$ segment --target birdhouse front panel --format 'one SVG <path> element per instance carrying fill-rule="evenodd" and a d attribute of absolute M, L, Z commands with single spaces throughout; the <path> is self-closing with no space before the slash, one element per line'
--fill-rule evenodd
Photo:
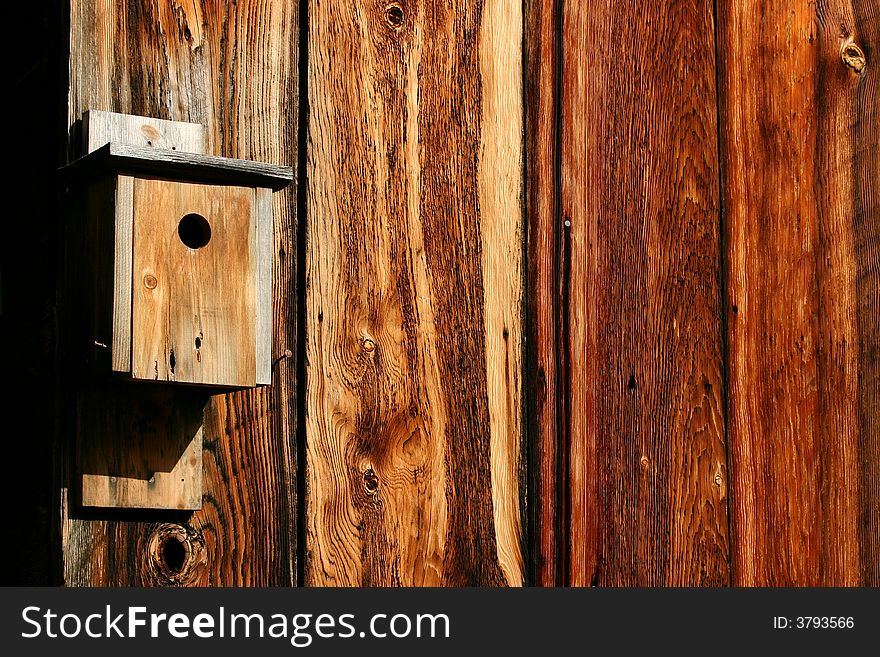
<path fill-rule="evenodd" d="M 133 182 L 132 205 L 132 254 L 131 376 L 135 379 L 226 386 L 254 386 L 257 382 L 257 243 L 258 235 L 257 190 L 249 187 L 209 185 L 135 177 Z"/>

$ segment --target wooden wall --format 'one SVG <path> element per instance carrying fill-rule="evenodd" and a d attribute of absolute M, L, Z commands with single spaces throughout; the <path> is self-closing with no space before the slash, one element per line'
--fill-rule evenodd
<path fill-rule="evenodd" d="M 202 509 L 192 514 L 85 511 L 77 506 L 72 481 L 71 435 L 77 421 L 90 414 L 137 418 L 133 405 L 144 405 L 143 415 L 192 401 L 142 389 L 133 395 L 78 392 L 75 406 L 61 417 L 60 447 L 66 451 L 66 470 L 61 473 L 60 507 L 61 580 L 69 585 L 290 585 L 296 582 L 296 361 L 284 354 L 296 352 L 296 227 L 292 189 L 275 195 L 273 386 L 211 397 L 204 410 L 204 489 Z M 298 93 L 298 7 L 296 1 L 253 0 L 232 4 L 205 2 L 70 0 L 70 65 L 68 123 L 71 135 L 71 156 L 75 155 L 77 122 L 89 108 L 204 124 L 207 129 L 207 153 L 292 165 L 297 157 Z M 76 369 L 62 373 L 66 396 L 79 388 Z"/>
<path fill-rule="evenodd" d="M 569 546 L 566 563 L 567 583 L 574 585 L 719 585 L 727 582 L 728 531 L 723 402 L 724 393 L 720 293 L 718 157 L 711 1 L 653 2 L 565 3 L 561 31 L 561 143 L 560 212 L 562 249 L 565 393 L 568 399 L 564 421 L 569 489 Z"/>
<path fill-rule="evenodd" d="M 880 569 L 878 487 L 880 483 L 878 343 L 880 301 L 878 209 L 878 78 L 870 63 L 880 47 L 880 13 L 873 2 L 736 0 L 647 2 L 624 0 L 591 3 L 526 2 L 527 85 L 530 113 L 529 272 L 536 370 L 532 379 L 535 513 L 532 551 L 536 583 L 583 585 L 877 585 Z"/>
<path fill-rule="evenodd" d="M 734 583 L 746 585 L 880 585 L 880 377 L 880 268 L 880 143 L 880 84 L 871 57 L 880 54 L 880 7 L 873 1 L 773 2 L 763 0 L 718 2 L 724 226 L 729 369 L 728 434 L 731 474 L 732 575 Z"/>
<path fill-rule="evenodd" d="M 306 582 L 310 585 L 518 585 L 524 582 L 522 501 L 525 481 L 522 456 L 523 248 L 521 14 L 519 4 L 500 0 L 477 2 L 331 2 L 315 0 L 309 3 L 308 238 L 306 304 Z"/>
<path fill-rule="evenodd" d="M 56 520 L 59 582 L 75 585 L 808 585 L 879 585 L 880 576 L 880 168 L 878 164 L 880 13 L 874 0 L 606 0 L 586 4 L 569 0 L 345 0 L 249 0 L 236 2 L 70 0 L 68 131 L 89 107 L 206 124 L 210 152 L 298 166 L 299 188 L 275 196 L 274 386 L 210 398 L 205 410 L 205 493 L 203 510 L 187 514 L 84 512 L 68 494 L 69 470 L 59 469 Z M 62 380 L 57 463 L 71 464 L 70 415 Z M 162 548 L 169 539 L 183 545 L 183 567 L 170 568 Z"/>

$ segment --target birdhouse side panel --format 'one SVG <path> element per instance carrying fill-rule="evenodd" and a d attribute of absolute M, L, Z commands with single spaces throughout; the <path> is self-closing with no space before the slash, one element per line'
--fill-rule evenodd
<path fill-rule="evenodd" d="M 252 386 L 256 383 L 256 334 L 255 317 L 256 291 L 254 229 L 255 193 L 253 188 L 196 184 L 136 178 L 133 190 L 132 377 L 138 379 L 237 387 Z"/>
<path fill-rule="evenodd" d="M 106 372 L 111 366 L 110 348 L 116 337 L 113 332 L 114 284 L 114 211 L 116 188 L 116 176 L 104 176 L 71 193 L 69 200 L 69 215 L 65 240 L 67 252 L 65 277 L 67 301 L 71 315 L 77 319 L 71 323 L 69 343 L 73 351 L 69 365 L 76 370 L 85 367 L 95 372 Z"/>
<path fill-rule="evenodd" d="M 273 214 L 273 190 L 258 187 L 255 191 L 255 237 L 253 259 L 255 267 L 256 285 L 256 381 L 257 385 L 270 385 L 272 381 L 272 367 L 273 325 L 272 308 L 273 271 L 273 231 L 274 227 Z"/>
<path fill-rule="evenodd" d="M 112 277 L 112 315 L 110 319 L 112 336 L 111 353 L 111 367 L 114 372 L 129 373 L 131 368 L 132 277 L 133 203 L 133 191 L 134 179 L 129 176 L 118 175 L 115 179 L 114 202 Z"/>

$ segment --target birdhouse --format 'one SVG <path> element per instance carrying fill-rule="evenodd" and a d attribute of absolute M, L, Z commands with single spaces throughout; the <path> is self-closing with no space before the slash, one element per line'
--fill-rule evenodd
<path fill-rule="evenodd" d="M 82 340 L 95 367 L 135 380 L 232 388 L 271 384 L 273 193 L 291 183 L 292 168 L 189 152 L 163 142 L 157 124 L 182 125 L 153 120 L 141 140 L 112 141 L 114 130 L 108 132 L 110 140 L 64 168 L 69 187 L 79 190 L 80 211 L 75 214 L 69 237 L 74 243 L 72 270 L 82 291 L 84 326 Z M 101 113 L 103 119 L 122 116 Z"/>

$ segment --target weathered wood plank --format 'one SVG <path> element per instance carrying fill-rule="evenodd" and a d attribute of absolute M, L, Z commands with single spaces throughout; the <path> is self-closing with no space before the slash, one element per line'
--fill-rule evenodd
<path fill-rule="evenodd" d="M 274 260 L 273 243 L 273 201 L 271 189 L 254 189 L 255 219 L 253 230 L 251 259 L 254 269 L 253 274 L 256 282 L 255 299 L 256 383 L 260 385 L 270 385 L 272 381 L 272 349 L 273 345 L 272 332 L 272 296 L 273 284 L 272 269 Z"/>
<path fill-rule="evenodd" d="M 208 183 L 231 184 L 255 187 L 264 187 L 278 190 L 287 186 L 293 178 L 292 167 L 270 163 L 195 153 L 191 153 L 145 147 L 123 143 L 110 142 L 76 160 L 62 170 L 62 174 L 76 179 L 93 175 L 102 175 L 109 171 L 119 171 L 125 173 L 143 173 L 166 179 Z"/>
<path fill-rule="evenodd" d="M 251 387 L 256 384 L 256 277 L 253 242 L 255 238 L 255 190 L 247 187 L 204 185 L 134 178 L 134 234 L 132 328 L 132 377 L 136 379 Z M 210 237 L 201 248 L 189 248 L 178 235 L 178 224 L 189 213 L 196 213 L 193 223 L 203 219 L 210 227 Z M 204 240 L 208 233 L 193 235 Z"/>
<path fill-rule="evenodd" d="M 880 219 L 880 99 L 880 73 L 876 72 L 880 51 L 880 6 L 872 0 L 853 0 L 853 40 L 844 50 L 843 57 L 848 66 L 859 75 L 854 106 L 857 116 L 853 126 L 853 163 L 854 175 L 853 192 L 855 248 L 858 275 L 856 293 L 858 313 L 859 359 L 859 508 L 861 580 L 863 586 L 880 587 Z M 873 67 L 869 69 L 866 53 L 871 53 Z M 851 44 L 862 46 L 854 51 Z"/>
<path fill-rule="evenodd" d="M 865 54 L 880 50 L 880 12 L 875 2 L 832 0 L 817 3 L 725 0 L 718 3 L 721 122 L 723 163 L 730 370 L 729 437 L 731 460 L 734 583 L 745 585 L 878 585 L 878 466 L 880 454 L 878 341 L 880 337 L 880 232 L 878 228 L 878 78 Z"/>
<path fill-rule="evenodd" d="M 76 452 L 78 477 L 81 487 L 78 502 L 87 507 L 139 509 L 195 510 L 201 507 L 203 490 L 202 411 L 208 397 L 207 393 L 191 388 L 183 391 L 166 388 L 148 390 L 139 385 L 120 386 L 92 384 L 82 391 L 77 420 L 78 443 Z M 124 405 L 125 413 L 108 410 L 108 406 Z"/>
<path fill-rule="evenodd" d="M 307 583 L 314 585 L 516 585 L 524 581 L 521 459 L 522 295 L 522 176 L 521 3 L 494 1 L 453 6 L 442 3 L 309 2 L 309 150 L 307 344 Z"/>
<path fill-rule="evenodd" d="M 115 176 L 115 192 L 114 197 L 115 205 L 102 216 L 109 217 L 114 216 L 113 259 L 112 323 L 110 335 L 106 336 L 111 339 L 111 371 L 129 373 L 131 369 L 132 307 L 132 273 L 134 218 L 134 179 L 128 176 Z"/>
<path fill-rule="evenodd" d="M 106 0 L 74 0 L 71 4 L 69 123 L 71 127 L 88 108 L 204 124 L 207 153 L 286 165 L 296 161 L 295 131 L 297 104 L 297 3 L 248 0 L 231 5 L 202 2 L 110 2 Z M 290 585 L 295 578 L 295 364 L 290 357 L 275 364 L 274 386 L 213 397 L 206 407 L 204 430 L 204 492 L 202 509 L 190 515 L 121 518 L 83 512 L 69 495 L 70 471 L 62 485 L 63 583 L 75 585 Z M 274 197 L 273 276 L 274 354 L 295 351 L 295 266 L 296 238 L 291 191 L 284 190 Z M 187 556 L 178 572 L 162 556 L 167 540 L 179 542 Z"/>
<path fill-rule="evenodd" d="M 162 120 L 150 117 L 141 117 L 97 110 L 89 110 L 84 113 L 82 131 L 83 141 L 82 154 L 90 153 L 109 143 L 117 143 L 194 153 L 205 153 L 205 127 L 200 124 Z"/>
<path fill-rule="evenodd" d="M 559 426 L 560 412 L 567 397 L 559 385 L 564 379 L 561 368 L 565 355 L 560 348 L 566 328 L 559 315 L 564 291 L 560 277 L 561 238 L 562 227 L 559 210 L 558 124 L 559 98 L 559 0 L 530 0 L 524 3 L 526 166 L 526 183 L 528 218 L 528 341 L 533 346 L 527 352 L 532 360 L 526 363 L 527 411 L 531 456 L 530 553 L 531 580 L 537 585 L 552 586 L 562 584 L 567 530 L 566 503 L 563 498 L 562 459 L 566 452 L 567 438 Z"/>
<path fill-rule="evenodd" d="M 558 393 L 567 397 L 562 435 L 569 435 L 565 489 L 569 527 L 565 583 L 576 585 L 719 585 L 728 582 L 728 556 L 723 361 L 720 285 L 718 162 L 712 1 L 696 0 L 657 3 L 634 0 L 611 0 L 601 3 L 564 3 L 562 16 L 561 271 L 563 290 L 561 316 L 568 330 L 564 343 L 567 371 Z"/>

